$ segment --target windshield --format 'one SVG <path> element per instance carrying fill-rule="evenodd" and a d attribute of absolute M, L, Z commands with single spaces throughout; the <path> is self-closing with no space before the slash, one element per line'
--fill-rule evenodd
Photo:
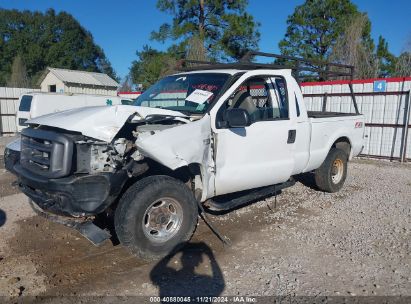
<path fill-rule="evenodd" d="M 31 108 L 31 105 L 33 96 L 29 95 L 23 95 L 21 99 L 19 107 L 19 111 L 22 111 L 29 112 Z"/>
<path fill-rule="evenodd" d="M 153 85 L 139 97 L 134 104 L 135 106 L 155 107 L 177 111 L 198 114 L 204 113 L 219 93 L 230 76 L 229 74 L 219 73 L 195 73 L 191 74 L 181 74 L 165 77 Z"/>

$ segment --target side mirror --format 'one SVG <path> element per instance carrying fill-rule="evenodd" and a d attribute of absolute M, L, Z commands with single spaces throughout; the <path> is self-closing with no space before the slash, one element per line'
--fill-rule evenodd
<path fill-rule="evenodd" d="M 225 114 L 225 119 L 227 122 L 229 127 L 236 128 L 242 128 L 250 125 L 251 124 L 251 120 L 249 115 L 247 111 L 243 109 L 238 108 L 234 108 L 232 109 L 228 109 Z"/>

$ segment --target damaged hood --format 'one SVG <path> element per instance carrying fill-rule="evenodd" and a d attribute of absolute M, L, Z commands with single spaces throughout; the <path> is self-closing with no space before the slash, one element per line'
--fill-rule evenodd
<path fill-rule="evenodd" d="M 28 124 L 33 124 L 59 128 L 71 131 L 79 132 L 86 136 L 105 141 L 110 143 L 118 132 L 129 118 L 134 115 L 132 121 L 136 121 L 144 119 L 147 115 L 168 115 L 182 117 L 188 117 L 180 112 L 170 110 L 137 106 L 120 105 L 114 106 L 100 106 L 80 108 L 73 109 L 61 112 L 54 113 L 38 117 L 27 121 Z"/>

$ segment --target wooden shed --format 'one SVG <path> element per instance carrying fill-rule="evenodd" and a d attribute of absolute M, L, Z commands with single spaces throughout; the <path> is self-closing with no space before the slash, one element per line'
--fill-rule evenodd
<path fill-rule="evenodd" d="M 107 95 L 116 96 L 119 85 L 117 82 L 106 74 L 102 73 L 91 72 L 54 68 L 48 67 L 46 71 L 40 79 L 39 84 L 42 92 L 71 93 L 101 95 Z"/>

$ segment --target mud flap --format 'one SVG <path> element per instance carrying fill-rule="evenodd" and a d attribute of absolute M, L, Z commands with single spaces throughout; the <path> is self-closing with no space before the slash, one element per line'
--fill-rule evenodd
<path fill-rule="evenodd" d="M 92 245 L 98 246 L 105 241 L 105 240 L 110 239 L 111 235 L 108 231 L 102 229 L 97 226 L 90 221 L 85 222 L 81 223 L 75 225 L 74 229 L 75 229 L 82 235 L 92 243 L 94 244 Z"/>

